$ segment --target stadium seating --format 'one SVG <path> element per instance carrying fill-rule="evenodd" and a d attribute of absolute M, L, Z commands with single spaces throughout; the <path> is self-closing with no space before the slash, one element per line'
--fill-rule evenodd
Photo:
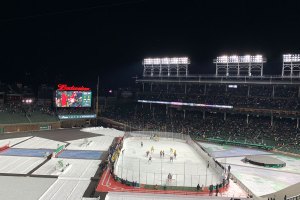
<path fill-rule="evenodd" d="M 157 84 L 152 86 L 152 90 L 146 86 L 144 92 L 140 91 L 137 97 L 138 99 L 164 101 L 176 101 L 194 103 L 233 105 L 235 109 L 229 110 L 223 110 L 204 108 L 198 108 L 184 107 L 160 105 L 135 103 L 117 104 L 113 105 L 101 115 L 129 125 L 137 129 L 162 130 L 185 133 L 191 135 L 196 139 L 216 138 L 243 143 L 250 143 L 262 145 L 273 146 L 278 150 L 296 153 L 300 153 L 300 133 L 297 127 L 297 122 L 296 117 L 284 116 L 284 112 L 288 110 L 293 111 L 299 111 L 299 103 L 297 87 L 291 87 L 277 86 L 272 98 L 272 87 L 266 86 L 250 86 L 250 91 L 248 96 L 248 86 L 240 86 L 235 90 L 230 90 L 223 85 L 206 86 L 206 93 L 203 85 L 193 85 L 189 86 L 185 89 L 182 85 L 177 85 L 169 86 L 167 91 L 165 85 L 159 85 Z M 246 112 L 241 113 L 239 109 L 263 109 L 261 113 L 253 112 L 250 113 Z M 271 122 L 271 114 L 276 112 L 280 113 L 274 117 Z"/>

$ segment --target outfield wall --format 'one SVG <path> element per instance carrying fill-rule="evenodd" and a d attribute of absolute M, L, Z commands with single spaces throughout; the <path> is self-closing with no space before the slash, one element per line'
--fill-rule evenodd
<path fill-rule="evenodd" d="M 38 131 L 44 130 L 48 130 L 61 128 L 61 123 L 59 122 L 47 122 L 43 123 L 30 123 L 12 124 L 1 124 L 0 127 L 1 128 L 3 133 L 18 132 Z"/>

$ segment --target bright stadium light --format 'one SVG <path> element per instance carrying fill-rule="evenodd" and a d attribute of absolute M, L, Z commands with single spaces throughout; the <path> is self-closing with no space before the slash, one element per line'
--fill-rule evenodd
<path fill-rule="evenodd" d="M 263 56 L 261 55 L 257 55 L 255 56 L 251 56 L 251 58 L 250 62 L 255 63 L 262 63 L 263 61 Z"/>
<path fill-rule="evenodd" d="M 300 54 L 284 54 L 283 57 L 283 62 L 300 62 Z"/>
<path fill-rule="evenodd" d="M 224 56 L 217 57 L 216 62 L 219 63 L 228 63 L 228 56 L 224 55 Z"/>
<path fill-rule="evenodd" d="M 233 55 L 229 57 L 229 61 L 227 62 L 232 63 L 238 63 L 239 61 L 239 56 L 235 55 Z"/>
<path fill-rule="evenodd" d="M 223 56 L 217 57 L 216 61 L 214 62 L 219 63 L 261 63 L 265 62 L 262 55 L 257 55 L 253 56 L 249 55 L 241 56 L 236 55 L 233 55 L 229 56 Z"/>
<path fill-rule="evenodd" d="M 163 58 L 148 58 L 144 59 L 144 62 L 143 60 L 144 65 L 157 65 L 164 64 L 162 65 L 177 64 L 190 64 L 189 58 L 187 57 L 173 57 L 171 58 L 165 57 Z"/>
<path fill-rule="evenodd" d="M 162 58 L 161 60 L 161 64 L 167 65 L 170 64 L 170 58 Z"/>

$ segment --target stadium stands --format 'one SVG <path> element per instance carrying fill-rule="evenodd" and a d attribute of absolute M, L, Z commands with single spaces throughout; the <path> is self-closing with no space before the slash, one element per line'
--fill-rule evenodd
<path fill-rule="evenodd" d="M 151 83 L 149 84 L 144 84 L 144 89 L 139 91 L 137 99 L 163 101 L 172 101 L 194 103 L 214 104 L 225 105 L 233 105 L 233 109 L 227 110 L 207 108 L 199 108 L 178 106 L 155 105 L 136 103 L 117 104 L 107 109 L 102 115 L 103 116 L 128 124 L 132 127 L 139 129 L 156 130 L 162 130 L 185 133 L 191 135 L 196 139 L 205 139 L 212 138 L 243 143 L 260 144 L 258 145 L 273 146 L 278 150 L 296 153 L 300 153 L 299 110 L 298 85 L 283 86 L 255 85 L 238 85 L 237 88 L 229 88 L 228 85 L 217 84 L 213 85 L 208 84 L 204 85 L 194 84 L 189 85 L 181 84 L 168 84 Z"/>

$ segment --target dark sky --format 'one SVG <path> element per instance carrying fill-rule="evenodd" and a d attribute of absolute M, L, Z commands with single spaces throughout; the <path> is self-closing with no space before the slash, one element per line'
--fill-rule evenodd
<path fill-rule="evenodd" d="M 221 54 L 256 54 L 260 53 L 267 57 L 268 61 L 264 68 L 267 74 L 280 74 L 281 66 L 281 57 L 283 53 L 300 53 L 300 14 L 298 1 L 277 0 L 269 1 L 248 1 L 242 0 L 236 1 L 208 0 L 204 1 L 196 0 L 133 0 L 51 1 L 28 1 L 0 5 L 0 63 L 1 69 L 0 78 L 1 82 L 27 82 L 34 85 L 45 83 L 53 84 L 59 82 L 77 85 L 95 86 L 98 74 L 100 78 L 102 87 L 109 88 L 124 87 L 133 82 L 133 76 L 142 74 L 142 58 L 152 56 L 189 56 L 192 63 L 190 68 L 192 73 L 214 73 L 214 66 L 211 60 Z"/>

